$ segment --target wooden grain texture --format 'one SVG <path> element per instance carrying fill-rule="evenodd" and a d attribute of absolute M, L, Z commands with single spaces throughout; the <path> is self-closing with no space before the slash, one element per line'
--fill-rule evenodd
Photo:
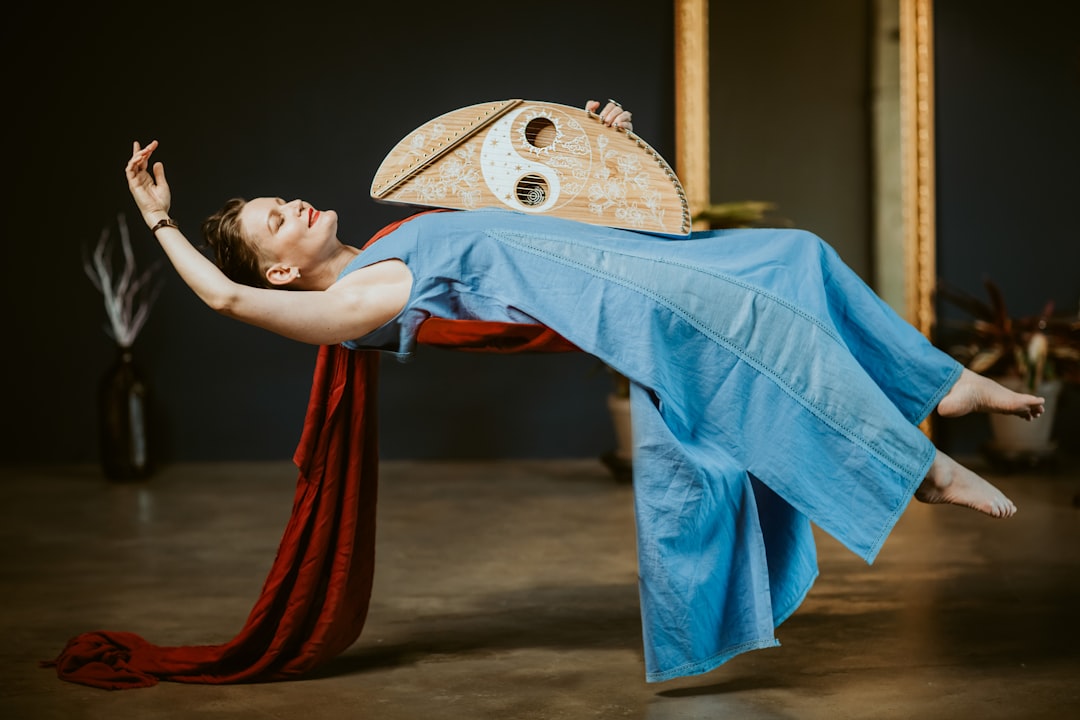
<path fill-rule="evenodd" d="M 709 47 L 708 0 L 675 0 L 675 93 L 676 133 L 675 160 L 677 173 L 685 184 L 690 210 L 695 217 L 711 203 L 710 181 L 709 72 Z M 708 228 L 708 221 L 700 221 L 700 228 Z"/>
<path fill-rule="evenodd" d="M 685 192 L 673 169 L 649 144 L 630 131 L 610 127 L 585 110 L 555 103 L 515 99 L 479 104 L 451 111 L 427 122 L 403 138 L 383 160 L 372 182 L 371 195 L 377 201 L 466 210 L 497 206 L 528 213 L 547 214 L 597 225 L 683 236 L 690 232 L 690 215 Z"/>

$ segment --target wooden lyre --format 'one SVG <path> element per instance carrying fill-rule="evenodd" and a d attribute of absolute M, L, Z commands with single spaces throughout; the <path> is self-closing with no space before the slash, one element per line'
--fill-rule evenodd
<path fill-rule="evenodd" d="M 515 99 L 463 107 L 430 120 L 403 138 L 383 160 L 372 182 L 371 195 L 377 201 L 454 209 L 502 207 L 528 213 L 542 213 L 599 225 L 680 236 L 689 235 L 691 223 L 686 194 L 671 167 L 654 149 L 632 132 L 607 126 L 594 113 L 561 104 Z"/>

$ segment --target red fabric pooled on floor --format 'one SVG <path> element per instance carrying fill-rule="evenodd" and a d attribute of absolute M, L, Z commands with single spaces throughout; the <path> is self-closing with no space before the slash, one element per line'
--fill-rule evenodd
<path fill-rule="evenodd" d="M 246 624 L 235 638 L 221 645 L 180 647 L 155 646 L 137 635 L 125 632 L 93 632 L 74 637 L 55 660 L 48 662 L 63 680 L 109 689 L 147 687 L 161 680 L 215 684 L 286 679 L 300 674 L 343 651 L 358 637 L 366 617 L 374 567 L 374 538 L 378 472 L 376 412 L 378 357 L 373 353 L 354 353 L 340 347 L 320 347 L 306 419 L 295 461 L 300 471 L 292 511 L 271 570 Z"/>
<path fill-rule="evenodd" d="M 41 665 L 55 668 L 60 679 L 106 689 L 125 689 L 152 686 L 160 680 L 212 684 L 285 680 L 309 671 L 347 649 L 359 636 L 366 618 L 373 579 L 378 466 L 377 413 L 378 353 L 323 345 L 319 350 L 304 427 L 294 460 L 300 472 L 290 518 L 264 586 L 243 628 L 231 641 L 215 646 L 157 646 L 130 632 L 91 631 L 72 638 L 56 658 Z M 419 328 L 418 343 L 481 352 L 565 352 L 577 348 L 544 326 L 450 320 L 431 318 Z M 398 227 L 397 222 L 381 231 L 369 243 Z"/>

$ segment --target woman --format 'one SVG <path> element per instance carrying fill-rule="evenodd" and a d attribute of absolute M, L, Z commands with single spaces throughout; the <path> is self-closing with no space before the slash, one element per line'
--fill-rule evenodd
<path fill-rule="evenodd" d="M 411 354 L 419 325 L 430 316 L 544 324 L 631 378 L 635 437 L 635 495 L 647 679 L 653 681 L 706 671 L 745 650 L 775 645 L 774 628 L 795 610 L 817 575 L 811 524 L 816 523 L 870 563 L 910 499 L 965 506 L 1001 519 L 1017 510 L 1000 491 L 934 448 L 917 426 L 930 411 L 952 417 L 976 411 L 1006 412 L 1031 419 L 1043 413 L 1043 398 L 1016 393 L 962 368 L 889 310 L 822 241 L 800 230 L 744 230 L 698 233 L 683 241 L 548 218 L 494 210 L 428 213 L 410 220 L 363 251 L 339 241 L 337 213 L 278 198 L 233 201 L 203 225 L 222 270 L 201 254 L 169 218 L 171 195 L 161 162 L 148 169 L 156 141 L 143 148 L 136 142 L 125 172 L 137 206 L 182 278 L 210 308 L 298 341 Z M 610 101 L 598 114 L 608 124 L 630 128 L 631 114 Z"/>

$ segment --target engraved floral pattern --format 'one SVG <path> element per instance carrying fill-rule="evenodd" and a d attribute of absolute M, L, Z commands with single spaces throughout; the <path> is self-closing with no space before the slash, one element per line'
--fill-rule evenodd
<path fill-rule="evenodd" d="M 438 139 L 444 137 L 446 133 L 446 127 L 443 123 L 435 122 L 420 129 L 409 138 L 407 149 L 407 154 L 414 159 L 414 165 L 424 161 L 432 151 L 432 148 L 437 147 L 439 143 Z"/>
<path fill-rule="evenodd" d="M 689 232 L 689 221 L 685 198 L 677 179 L 659 156 L 633 134 L 593 126 L 594 115 L 583 122 L 559 105 L 539 104 L 516 106 L 510 111 L 505 103 L 494 108 L 467 108 L 430 122 L 407 136 L 383 164 L 372 188 L 372 197 L 411 204 L 469 209 L 502 204 L 532 212 L 551 212 L 587 222 L 646 230 L 667 229 L 669 216 L 677 219 L 673 232 Z M 529 192 L 535 177 L 541 177 L 546 195 L 544 203 L 523 208 L 523 193 Z M 497 117 L 487 120 L 494 111 Z"/>
<path fill-rule="evenodd" d="M 439 163 L 435 173 L 424 173 L 416 177 L 402 192 L 404 197 L 414 196 L 415 201 L 421 204 L 438 205 L 455 196 L 467 208 L 474 208 L 479 205 L 481 198 L 481 174 L 475 159 L 475 150 L 470 146 L 464 146 L 456 149 L 453 154 Z"/>
<path fill-rule="evenodd" d="M 607 148 L 610 143 L 606 137 L 599 136 L 597 143 L 600 160 L 588 189 L 589 211 L 601 217 L 611 210 L 619 222 L 635 227 L 643 227 L 649 222 L 663 227 L 664 212 L 661 193 L 653 187 L 639 157 Z"/>

